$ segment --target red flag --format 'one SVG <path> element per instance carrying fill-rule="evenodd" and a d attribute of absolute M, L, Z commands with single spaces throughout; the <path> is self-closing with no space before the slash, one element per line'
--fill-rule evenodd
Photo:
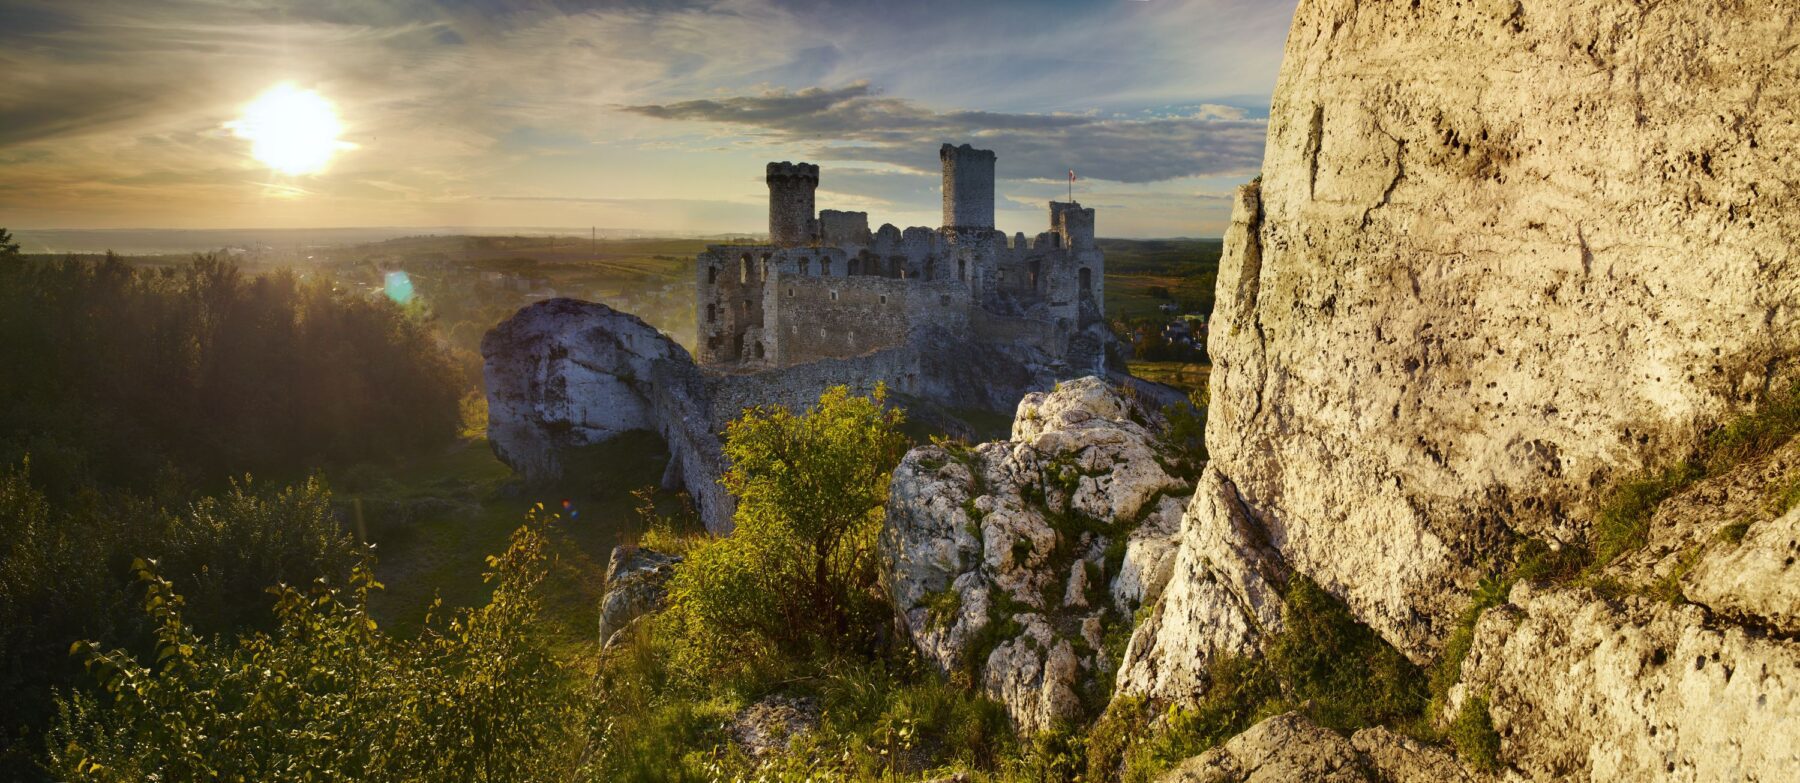
<path fill-rule="evenodd" d="M 1069 178 L 1071 182 L 1076 181 L 1076 173 L 1072 168 L 1069 172 Z"/>

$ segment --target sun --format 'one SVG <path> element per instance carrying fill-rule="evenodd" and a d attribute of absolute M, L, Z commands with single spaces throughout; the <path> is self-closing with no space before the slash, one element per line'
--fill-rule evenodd
<path fill-rule="evenodd" d="M 302 89 L 286 82 L 270 88 L 246 106 L 238 119 L 226 125 L 235 135 L 251 142 L 251 154 L 259 161 L 276 171 L 292 176 L 314 174 L 322 172 L 336 152 L 355 146 L 339 140 L 342 126 L 332 103 L 315 91 Z"/>

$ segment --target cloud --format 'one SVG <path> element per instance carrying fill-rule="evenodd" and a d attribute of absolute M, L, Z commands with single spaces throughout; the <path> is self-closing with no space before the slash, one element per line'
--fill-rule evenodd
<path fill-rule="evenodd" d="M 819 158 L 874 161 L 918 169 L 935 167 L 938 143 L 967 141 L 999 153 L 999 175 L 1019 179 L 1075 168 L 1081 176 L 1130 183 L 1157 182 L 1185 177 L 1238 175 L 1255 170 L 1260 163 L 1267 120 L 1248 118 L 1242 109 L 1207 104 L 1188 116 L 1136 119 L 1070 114 L 1007 113 L 986 111 L 935 111 L 912 101 L 883 96 L 863 81 L 832 88 L 812 87 L 797 91 L 767 90 L 757 94 L 617 107 L 622 111 L 652 118 L 729 125 L 776 142 L 809 146 Z"/>
<path fill-rule="evenodd" d="M 266 224 L 345 220 L 451 225 L 484 219 L 476 207 L 508 205 L 507 224 L 533 205 L 576 207 L 580 202 L 490 200 L 485 194 L 643 195 L 650 198 L 745 201 L 759 192 L 757 160 L 801 156 L 831 164 L 822 187 L 836 202 L 920 214 L 934 200 L 938 143 L 967 141 L 999 151 L 1003 179 L 1056 178 L 1073 166 L 1086 178 L 1138 183 L 1195 175 L 1241 176 L 1257 168 L 1267 96 L 1292 0 L 1155 0 L 1149 3 L 1036 0 L 833 2 L 818 0 L 207 0 L 5 0 L 0 28 L 0 216 L 19 225 Z M 275 182 L 319 195 L 274 202 L 267 197 L 267 172 L 221 127 L 263 89 L 288 80 L 334 100 L 356 151 L 339 156 L 320 178 Z"/>

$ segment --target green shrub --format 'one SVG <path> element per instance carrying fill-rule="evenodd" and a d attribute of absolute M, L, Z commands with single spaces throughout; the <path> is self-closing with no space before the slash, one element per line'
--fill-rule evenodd
<path fill-rule="evenodd" d="M 1472 766 L 1478 770 L 1490 773 L 1497 771 L 1500 747 L 1500 739 L 1491 722 L 1488 697 L 1484 695 L 1468 697 L 1449 730 L 1449 739 L 1460 755 Z"/>
<path fill-rule="evenodd" d="M 338 584 L 355 561 L 351 543 L 332 514 L 329 496 L 317 481 L 277 490 L 242 481 L 220 496 L 201 498 L 179 511 L 165 510 L 145 499 L 119 492 L 87 492 L 76 498 L 52 501 L 32 483 L 34 462 L 0 470 L 0 702 L 8 705 L 0 722 L 0 747 L 0 777 L 7 777 L 39 750 L 29 748 L 53 713 L 52 692 L 80 678 L 80 664 L 67 653 L 72 642 L 87 638 L 105 646 L 147 652 L 153 639 L 135 605 L 139 590 L 129 568 L 135 558 L 152 559 L 185 598 L 184 620 L 202 634 L 232 634 L 270 626 L 266 590 L 281 583 L 307 584 L 323 576 Z M 32 733 L 26 742 L 14 743 L 24 730 Z"/>
<path fill-rule="evenodd" d="M 1618 485 L 1596 516 L 1593 536 L 1595 563 L 1601 566 L 1609 564 L 1623 554 L 1640 548 L 1646 543 L 1651 515 L 1659 504 L 1704 476 L 1698 464 L 1685 461 L 1648 475 L 1627 480 Z"/>
<path fill-rule="evenodd" d="M 85 781 L 306 779 L 388 781 L 526 780 L 558 777 L 577 763 L 585 721 L 577 710 L 580 679 L 557 663 L 533 628 L 540 619 L 539 593 L 547 568 L 543 523 L 533 519 L 516 531 L 506 552 L 491 558 L 494 594 L 488 605 L 431 622 L 416 641 L 386 636 L 367 613 L 368 594 L 378 588 L 366 561 L 356 567 L 345 588 L 318 583 L 309 592 L 287 587 L 276 592 L 277 630 L 230 642 L 198 636 L 187 623 L 185 598 L 147 562 L 135 564 L 147 591 L 143 610 L 156 639 L 148 657 L 80 642 L 76 647 L 99 689 L 76 692 L 59 701 L 60 717 L 51 736 L 48 769 L 57 779 Z"/>
<path fill-rule="evenodd" d="M 803 660 L 823 649 L 871 651 L 889 612 L 874 592 L 878 577 L 875 546 L 880 529 L 889 480 L 907 442 L 900 433 L 901 413 L 885 407 L 885 391 L 878 387 L 872 397 L 852 397 L 843 386 L 825 391 L 817 405 L 799 416 L 779 407 L 753 409 L 726 427 L 724 452 L 732 463 L 721 483 L 738 499 L 733 535 L 700 544 L 678 568 L 669 589 L 669 621 L 684 642 L 677 647 L 682 668 L 692 677 L 709 680 L 727 672 L 745 673 L 778 659 Z"/>

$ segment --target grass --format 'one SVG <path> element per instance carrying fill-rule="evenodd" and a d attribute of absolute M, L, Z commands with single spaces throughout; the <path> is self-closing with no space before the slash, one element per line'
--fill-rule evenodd
<path fill-rule="evenodd" d="M 1116 319 L 1152 318 L 1162 316 L 1159 305 L 1176 304 L 1181 312 L 1211 313 L 1213 303 L 1213 290 L 1222 251 L 1222 239 L 1133 240 L 1101 239 L 1098 244 L 1107 256 L 1105 307 L 1109 316 Z"/>
<path fill-rule="evenodd" d="M 1694 455 L 1621 481 L 1596 516 L 1594 535 L 1594 565 L 1600 568 L 1647 543 L 1650 519 L 1657 505 L 1701 480 L 1719 476 L 1749 461 L 1767 455 L 1800 433 L 1800 384 L 1780 393 L 1770 395 L 1757 409 L 1726 422 L 1707 435 Z M 1769 500 L 1773 507 L 1800 501 L 1800 479 L 1792 485 L 1781 487 Z"/>
<path fill-rule="evenodd" d="M 377 546 L 377 577 L 387 588 L 371 596 L 371 611 L 382 624 L 403 635 L 415 633 L 434 599 L 441 598 L 445 608 L 483 605 L 492 590 L 482 578 L 488 552 L 501 551 L 527 510 L 538 504 L 566 517 L 559 523 L 546 612 L 559 648 L 573 655 L 592 645 L 607 560 L 613 546 L 634 541 L 641 531 L 634 511 L 637 501 L 629 489 L 658 483 L 667 454 L 659 439 L 649 433 L 630 433 L 584 452 L 568 466 L 571 479 L 558 486 L 530 489 L 518 487 L 509 468 L 495 458 L 484 439 L 467 440 L 449 451 L 391 468 L 360 467 L 328 478 L 339 501 L 348 507 L 353 523 L 361 506 L 361 537 Z M 563 511 L 562 500 L 569 500 L 574 516 Z"/>

